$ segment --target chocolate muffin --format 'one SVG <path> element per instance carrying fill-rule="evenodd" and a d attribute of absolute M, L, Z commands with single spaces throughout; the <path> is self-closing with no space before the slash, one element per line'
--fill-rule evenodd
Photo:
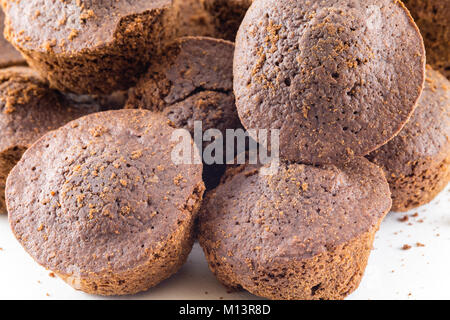
<path fill-rule="evenodd" d="M 425 89 L 421 97 L 417 108 L 411 119 L 397 137 L 381 148 L 369 155 L 369 159 L 379 166 L 384 170 L 392 192 L 393 206 L 393 211 L 406 211 L 430 202 L 445 188 L 450 180 L 450 82 L 441 74 L 428 67 Z"/>
<path fill-rule="evenodd" d="M 375 233 L 391 205 L 389 187 L 381 169 L 361 157 L 343 166 L 328 165 L 316 166 L 293 164 L 282 164 L 277 174 L 270 176 L 261 174 L 261 167 L 246 165 L 231 169 L 221 185 L 206 196 L 199 218 L 199 242 L 203 248 L 211 270 L 224 285 L 232 289 L 242 288 L 253 294 L 270 299 L 343 299 L 357 288 L 363 275 L 372 246 Z"/>
<path fill-rule="evenodd" d="M 8 178 L 6 195 L 10 223 L 14 234 L 29 254 L 41 265 L 51 270 L 75 288 L 88 293 L 104 295 L 120 295 L 138 293 L 156 285 L 176 272 L 186 260 L 193 243 L 193 223 L 204 192 L 204 185 L 201 178 L 202 165 L 175 165 L 171 160 L 171 153 L 174 145 L 169 142 L 174 129 L 168 126 L 165 117 L 145 110 L 118 110 L 93 114 L 74 121 L 59 129 L 44 136 L 26 152 Z"/>
<path fill-rule="evenodd" d="M 49 88 L 46 82 L 33 71 L 26 67 L 13 67 L 0 70 L 0 156 L 0 213 L 6 213 L 5 198 L 5 182 L 10 171 L 20 159 L 25 150 L 46 133 L 82 116 L 99 110 L 99 105 L 94 103 L 87 103 L 75 102 Z"/>
<path fill-rule="evenodd" d="M 450 1 L 446 0 L 402 0 L 410 11 L 422 33 L 427 51 L 427 62 L 435 69 L 441 71 L 450 80 L 450 28 Z"/>
<path fill-rule="evenodd" d="M 233 91 L 233 77 L 232 72 L 234 45 L 227 41 L 203 37 L 186 37 L 177 40 L 166 48 L 165 52 L 140 80 L 135 88 L 131 90 L 127 108 L 141 108 L 156 111 L 160 111 L 169 118 L 171 127 L 187 129 L 193 136 L 195 121 L 201 121 L 203 133 L 210 129 L 219 129 L 225 138 L 227 129 L 236 129 L 242 127 L 237 113 Z M 213 166 L 204 166 L 205 181 L 212 181 L 207 185 L 208 189 L 215 187 L 217 180 L 217 173 L 222 170 Z M 210 142 L 206 142 L 203 145 L 204 149 Z"/>
<path fill-rule="evenodd" d="M 205 7 L 207 11 L 212 17 L 215 28 L 216 37 L 222 38 L 234 42 L 240 25 L 245 15 L 253 0 L 205 0 Z"/>
<path fill-rule="evenodd" d="M 337 163 L 358 156 L 363 156 L 383 145 L 395 136 L 409 119 L 423 90 L 425 66 L 425 53 L 422 39 L 417 27 L 406 9 L 400 1 L 388 0 L 371 0 L 367 1 L 345 0 L 294 1 L 286 0 L 259 0 L 252 5 L 246 15 L 237 36 L 234 62 L 234 88 L 238 111 L 243 124 L 248 129 L 280 129 L 280 155 L 285 160 L 312 164 Z"/>
<path fill-rule="evenodd" d="M 3 35 L 4 31 L 4 21 L 5 17 L 3 12 L 0 7 L 0 68 L 2 68 L 20 65 L 24 65 L 26 64 L 25 60 L 19 52 L 5 39 Z"/>
<path fill-rule="evenodd" d="M 175 25 L 177 37 L 196 36 L 203 36 L 214 37 L 216 34 L 215 28 L 211 14 L 205 9 L 205 0 L 173 0 L 173 6 L 175 11 L 176 21 Z"/>
<path fill-rule="evenodd" d="M 170 23 L 171 0 L 118 0 L 106 3 L 102 0 L 89 1 L 83 0 L 57 1 L 23 1 L 1 0 L 6 16 L 5 36 L 25 57 L 30 65 L 48 79 L 51 85 L 59 90 L 82 94 L 108 94 L 118 90 L 127 89 L 135 83 L 136 78 L 158 50 L 162 40 L 167 36 L 171 29 L 167 24 Z"/>

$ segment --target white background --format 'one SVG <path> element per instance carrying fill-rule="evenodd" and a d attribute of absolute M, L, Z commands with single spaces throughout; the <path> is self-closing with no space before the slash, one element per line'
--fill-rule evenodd
<path fill-rule="evenodd" d="M 391 213 L 383 223 L 377 235 L 370 261 L 361 285 L 357 291 L 351 295 L 348 299 L 450 299 L 450 186 L 431 204 L 407 213 L 410 217 L 408 222 L 398 221 L 405 214 Z M 11 234 L 6 216 L 0 216 L 0 288 L 0 299 L 113 299 L 89 295 L 76 291 L 59 279 L 50 277 L 48 271 L 38 265 L 25 252 Z M 174 276 L 148 292 L 120 299 L 253 299 L 257 298 L 245 292 L 229 294 L 215 279 L 209 270 L 201 250 L 197 243 L 185 266 Z M 410 250 L 401 250 L 404 244 L 412 246 Z M 422 243 L 426 247 L 418 247 L 416 243 Z M 420 215 L 416 218 L 411 216 L 415 213 Z"/>

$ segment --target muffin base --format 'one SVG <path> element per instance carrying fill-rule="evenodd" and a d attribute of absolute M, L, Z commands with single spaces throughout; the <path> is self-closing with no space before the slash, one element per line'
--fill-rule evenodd
<path fill-rule="evenodd" d="M 405 212 L 426 204 L 432 201 L 439 193 L 443 191 L 450 181 L 450 155 L 445 160 L 440 163 L 409 176 L 393 177 L 394 176 L 388 177 L 388 180 L 392 194 L 393 204 L 392 210 L 398 212 Z M 427 164 L 425 162 L 422 166 Z"/>
<path fill-rule="evenodd" d="M 135 84 L 141 73 L 145 71 L 152 56 L 157 54 L 163 41 L 169 36 L 166 30 L 171 30 L 167 26 L 170 20 L 170 10 L 158 9 L 141 15 L 131 16 L 122 19 L 114 35 L 114 41 L 106 45 L 92 49 L 84 49 L 79 52 L 71 53 L 55 53 L 50 49 L 44 52 L 25 49 L 18 47 L 31 67 L 36 70 L 49 81 L 50 85 L 58 90 L 80 94 L 109 94 L 119 90 L 125 90 Z"/>
<path fill-rule="evenodd" d="M 231 290 L 244 289 L 255 295 L 275 300 L 342 300 L 356 289 L 359 285 L 365 270 L 373 243 L 375 232 L 374 230 L 335 248 L 330 248 L 325 252 L 311 258 L 297 261 L 293 260 L 288 260 L 284 263 L 269 261 L 263 265 L 257 265 L 251 268 L 251 276 L 240 277 L 233 272 L 233 266 L 228 263 L 226 258 L 217 256 L 214 250 L 214 245 L 200 236 L 199 240 L 209 264 L 211 270 L 220 282 Z"/>
<path fill-rule="evenodd" d="M 0 153 L 0 214 L 7 213 L 6 207 L 5 196 L 5 191 L 6 181 L 9 173 L 21 158 L 23 154 L 26 150 L 26 147 L 15 146 L 4 151 Z"/>

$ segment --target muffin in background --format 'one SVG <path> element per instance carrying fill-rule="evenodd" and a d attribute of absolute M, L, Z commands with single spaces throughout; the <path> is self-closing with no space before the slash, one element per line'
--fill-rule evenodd
<path fill-rule="evenodd" d="M 245 15 L 253 0 L 205 0 L 205 7 L 207 11 L 212 17 L 213 24 L 215 28 L 216 37 L 226 39 L 234 42 L 236 37 L 237 32 Z"/>
<path fill-rule="evenodd" d="M 26 61 L 18 51 L 5 39 L 3 34 L 4 32 L 4 24 L 5 16 L 0 5 L 0 68 L 4 68 L 13 66 L 26 65 Z"/>
<path fill-rule="evenodd" d="M 1 4 L 5 13 L 5 37 L 23 54 L 29 65 L 49 81 L 50 85 L 58 90 L 80 94 L 108 94 L 120 90 L 126 90 L 135 83 L 139 75 L 157 52 L 164 41 L 172 36 L 172 0 L 116 0 L 105 6 L 102 1 L 47 1 L 43 0 L 27 1 L 13 1 L 3 0 Z"/>
<path fill-rule="evenodd" d="M 36 141 L 47 132 L 57 129 L 67 123 L 80 117 L 101 110 L 99 105 L 95 100 L 77 101 L 50 88 L 47 82 L 34 71 L 27 67 L 13 67 L 0 70 L 0 192 L 0 213 L 6 213 L 5 200 L 5 185 L 8 174 L 20 159 L 25 151 Z"/>
<path fill-rule="evenodd" d="M 410 11 L 417 24 L 420 29 L 424 39 L 427 53 L 427 63 L 431 65 L 435 70 L 439 71 L 443 74 L 450 80 L 450 1 L 446 0 L 402 0 Z"/>
<path fill-rule="evenodd" d="M 399 135 L 382 147 L 370 154 L 368 158 L 384 170 L 391 189 L 393 202 L 393 211 L 407 211 L 432 201 L 447 185 L 450 180 L 450 82 L 440 73 L 427 66 L 427 74 L 425 87 L 414 114 Z"/>

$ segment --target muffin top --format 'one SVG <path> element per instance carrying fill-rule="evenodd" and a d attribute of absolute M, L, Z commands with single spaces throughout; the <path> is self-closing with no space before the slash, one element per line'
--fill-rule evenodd
<path fill-rule="evenodd" d="M 154 12 L 158 12 L 171 6 L 171 0 L 73 0 L 56 1 L 36 0 L 19 1 L 2 0 L 2 5 L 7 17 L 6 24 L 6 35 L 9 40 L 27 50 L 42 52 L 51 51 L 56 53 L 77 52 L 87 48 L 98 48 L 110 43 L 116 38 L 121 36 L 118 32 L 120 27 L 122 33 L 138 33 L 143 31 L 143 20 L 138 16 Z"/>
<path fill-rule="evenodd" d="M 284 159 L 309 163 L 333 163 L 357 156 L 365 155 L 384 144 L 399 132 L 409 118 L 423 89 L 425 62 L 425 53 L 422 38 L 411 17 L 400 1 L 382 0 L 359 1 L 355 0 L 321 0 L 317 1 L 261 0 L 255 2 L 248 11 L 237 35 L 234 68 L 234 88 L 240 117 L 246 129 L 280 129 L 280 141 L 281 155 Z"/>
<path fill-rule="evenodd" d="M 431 166 L 435 164 L 439 164 L 450 156 L 450 82 L 440 73 L 427 66 L 427 75 L 424 90 L 414 114 L 399 135 L 382 147 L 369 155 L 369 159 L 381 166 L 393 177 L 407 176 L 417 171 L 421 172 L 424 166 Z"/>
<path fill-rule="evenodd" d="M 13 232 L 31 256 L 46 267 L 64 274 L 79 274 L 109 272 L 120 272 L 136 268 L 157 257 L 153 256 L 187 219 L 193 219 L 194 209 L 204 190 L 201 165 L 175 165 L 170 158 L 175 143 L 169 143 L 174 129 L 168 126 L 165 117 L 143 110 L 118 110 L 93 114 L 76 120 L 57 130 L 46 135 L 28 150 L 8 178 L 6 196 L 10 222 Z"/>
<path fill-rule="evenodd" d="M 166 107 L 181 101 L 201 91 L 214 91 L 226 93 L 232 93 L 233 87 L 233 76 L 232 71 L 234 47 L 232 42 L 205 37 L 185 37 L 176 40 L 168 46 L 162 56 L 150 66 L 149 70 L 138 83 L 128 103 L 129 108 L 144 108 L 154 110 L 162 110 Z"/>
<path fill-rule="evenodd" d="M 32 69 L 25 67 L 13 67 L 0 70 L 0 129 L 1 133 L 0 144 L 0 152 L 16 146 L 27 148 L 44 134 L 51 130 L 55 130 L 66 123 L 82 116 L 99 110 L 98 104 L 92 103 L 84 103 L 72 101 L 56 91 L 49 88 L 47 83 Z"/>
<path fill-rule="evenodd" d="M 262 175 L 260 167 L 251 165 L 234 167 L 228 171 L 221 185 L 206 196 L 200 217 L 200 238 L 210 242 L 220 255 L 229 257 L 235 267 L 249 263 L 269 263 L 276 259 L 307 259 L 357 238 L 366 233 L 376 231 L 382 219 L 391 207 L 389 187 L 381 170 L 364 158 L 357 158 L 352 162 L 341 166 L 327 165 L 318 167 L 298 164 L 282 164 L 276 175 Z"/>
<path fill-rule="evenodd" d="M 201 120 L 203 132 L 209 129 L 219 129 L 224 135 L 227 129 L 236 129 L 242 127 L 236 110 L 234 96 L 219 92 L 208 91 L 204 92 L 200 92 L 194 96 L 188 98 L 183 101 L 170 106 L 161 112 L 170 120 L 170 125 L 176 128 L 182 128 L 187 129 L 193 136 L 196 122 Z M 206 140 L 205 144 L 210 144 Z"/>
<path fill-rule="evenodd" d="M 15 65 L 24 64 L 25 62 L 24 58 L 21 55 L 3 36 L 4 24 L 5 17 L 3 12 L 0 7 L 0 68 L 9 67 Z"/>
<path fill-rule="evenodd" d="M 241 124 L 236 109 L 232 83 L 233 76 L 232 71 L 234 47 L 232 42 L 205 37 L 185 37 L 177 40 L 168 46 L 164 53 L 141 79 L 131 92 L 126 108 L 142 108 L 157 111 L 161 111 L 170 119 L 172 127 L 188 129 L 192 134 L 194 130 L 194 121 L 202 121 L 204 131 L 212 128 L 222 130 L 240 128 Z"/>

